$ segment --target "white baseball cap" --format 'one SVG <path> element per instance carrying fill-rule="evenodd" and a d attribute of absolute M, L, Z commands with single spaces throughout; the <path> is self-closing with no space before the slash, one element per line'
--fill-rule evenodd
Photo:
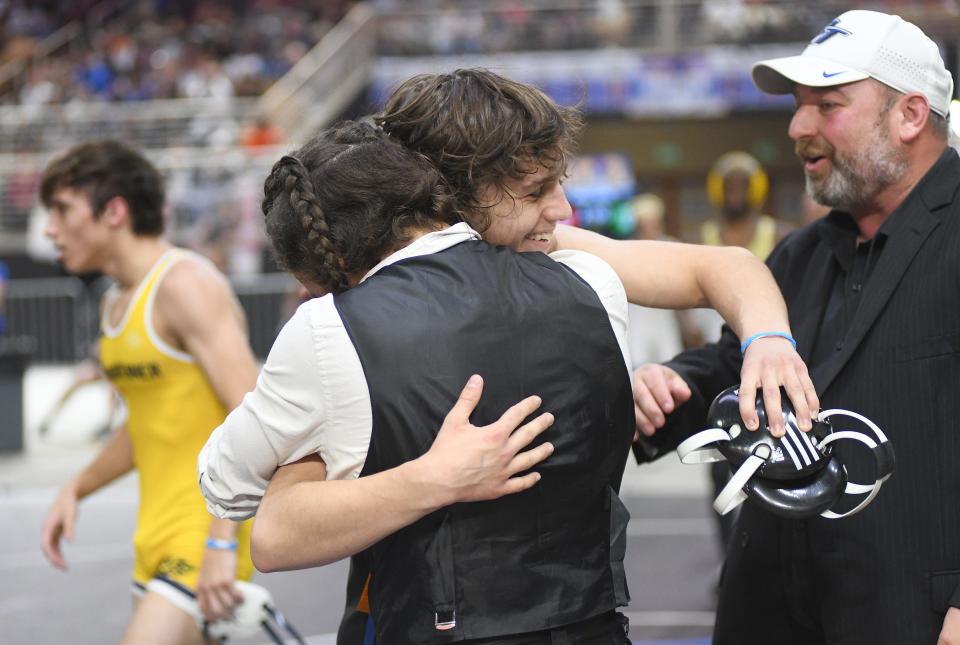
<path fill-rule="evenodd" d="M 761 61 L 752 67 L 753 80 L 759 89 L 770 94 L 789 94 L 797 84 L 815 87 L 827 87 L 872 78 L 904 93 L 918 92 L 926 96 L 932 110 L 946 118 L 953 95 L 953 78 L 946 68 L 936 44 L 916 26 L 896 15 L 864 10 L 853 10 L 844 13 L 827 25 L 810 43 L 800 55 Z"/>

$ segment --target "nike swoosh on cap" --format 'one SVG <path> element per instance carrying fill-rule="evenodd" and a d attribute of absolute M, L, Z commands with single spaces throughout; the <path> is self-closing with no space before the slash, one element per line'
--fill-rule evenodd
<path fill-rule="evenodd" d="M 821 73 L 824 78 L 829 78 L 845 73 L 845 69 L 840 71 L 829 73 L 825 71 Z"/>

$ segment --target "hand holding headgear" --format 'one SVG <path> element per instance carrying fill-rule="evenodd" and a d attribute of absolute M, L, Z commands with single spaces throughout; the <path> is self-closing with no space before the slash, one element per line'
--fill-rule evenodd
<path fill-rule="evenodd" d="M 804 518 L 819 515 L 833 519 L 854 514 L 867 506 L 877 495 L 883 482 L 892 474 L 894 467 L 894 451 L 883 432 L 871 421 L 859 414 L 839 409 L 826 410 L 819 414 L 810 433 L 800 431 L 788 399 L 784 396 L 785 436 L 777 438 L 770 433 L 765 411 L 758 399 L 759 431 L 747 431 L 740 416 L 737 387 L 732 387 L 720 393 L 710 407 L 708 418 L 712 427 L 689 438 L 678 446 L 677 451 L 683 463 L 703 463 L 728 460 L 734 472 L 731 479 L 715 500 L 714 509 L 725 515 L 748 498 L 777 515 L 792 518 Z M 849 483 L 846 469 L 833 450 L 833 443 L 842 439 L 861 441 L 872 452 L 876 467 L 875 481 L 871 484 Z M 867 427 L 874 436 L 856 430 L 835 430 L 830 419 L 843 416 L 855 419 Z M 843 495 L 867 495 L 860 503 L 846 512 L 838 513 L 831 510 Z"/>

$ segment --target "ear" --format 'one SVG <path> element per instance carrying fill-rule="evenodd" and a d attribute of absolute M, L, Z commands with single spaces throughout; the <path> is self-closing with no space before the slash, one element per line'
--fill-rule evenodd
<path fill-rule="evenodd" d="M 898 129 L 900 139 L 905 143 L 911 143 L 919 137 L 929 121 L 930 109 L 927 98 L 919 93 L 910 93 L 901 98 L 894 110 L 895 114 L 894 127 Z"/>
<path fill-rule="evenodd" d="M 103 210 L 102 217 L 107 224 L 112 227 L 119 227 L 130 221 L 129 205 L 124 198 L 117 196 L 108 201 Z"/>

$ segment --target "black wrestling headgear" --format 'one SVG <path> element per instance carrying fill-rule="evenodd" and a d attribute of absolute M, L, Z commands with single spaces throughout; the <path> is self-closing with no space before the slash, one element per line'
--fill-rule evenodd
<path fill-rule="evenodd" d="M 826 410 L 819 414 L 810 433 L 800 431 L 788 398 L 784 394 L 782 401 L 786 433 L 778 439 L 770 433 L 760 391 L 756 404 L 761 427 L 756 431 L 748 431 L 740 415 L 737 386 L 720 392 L 710 407 L 708 417 L 711 427 L 689 438 L 678 446 L 677 451 L 683 463 L 704 463 L 727 459 L 734 474 L 713 503 L 718 513 L 727 514 L 747 498 L 778 515 L 790 518 L 804 518 L 819 515 L 833 519 L 859 512 L 871 502 L 894 469 L 894 454 L 891 444 L 875 424 L 861 415 L 841 409 Z M 834 453 L 832 443 L 841 439 L 860 441 L 872 451 L 876 467 L 875 481 L 871 484 L 849 483 L 846 469 Z M 833 417 L 855 418 L 876 437 L 857 430 L 839 430 L 830 422 Z M 838 513 L 830 511 L 845 494 L 867 495 L 860 503 L 846 512 Z"/>

